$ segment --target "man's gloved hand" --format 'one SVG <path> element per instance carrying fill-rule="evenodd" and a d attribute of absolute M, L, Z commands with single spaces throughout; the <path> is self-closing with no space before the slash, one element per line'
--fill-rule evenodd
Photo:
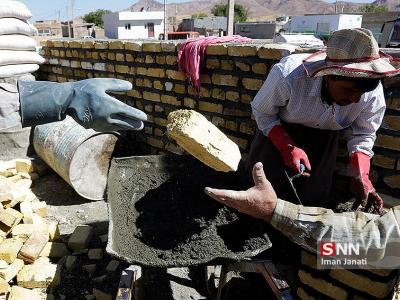
<path fill-rule="evenodd" d="M 20 97 L 22 125 L 26 127 L 36 125 L 62 120 L 68 115 L 72 116 L 79 124 L 86 128 L 91 128 L 97 131 L 140 130 L 143 128 L 143 121 L 147 120 L 146 114 L 138 109 L 133 108 L 110 96 L 105 92 L 126 92 L 132 88 L 131 83 L 119 79 L 103 78 L 95 78 L 74 82 L 62 83 L 31 81 L 18 81 L 18 88 Z"/>
<path fill-rule="evenodd" d="M 307 177 L 311 175 L 307 172 L 303 173 L 299 164 L 303 164 L 306 168 L 306 170 L 311 171 L 311 166 L 308 158 L 306 153 L 300 148 L 296 146 L 294 142 L 285 130 L 281 125 L 276 125 L 270 130 L 268 137 L 274 145 L 280 152 L 283 158 L 284 164 L 288 167 L 295 172 Z"/>
<path fill-rule="evenodd" d="M 370 163 L 370 156 L 364 153 L 360 152 L 353 152 L 350 157 L 351 184 L 351 188 L 355 196 L 356 200 L 353 205 L 353 210 L 357 209 L 361 205 L 364 211 L 370 213 L 381 214 L 383 207 L 383 202 L 382 198 L 378 195 L 369 179 Z"/>

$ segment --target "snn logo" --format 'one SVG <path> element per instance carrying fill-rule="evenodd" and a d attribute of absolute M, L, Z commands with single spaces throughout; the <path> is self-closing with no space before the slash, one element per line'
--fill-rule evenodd
<path fill-rule="evenodd" d="M 322 242 L 320 245 L 320 252 L 321 256 L 325 256 L 346 255 L 359 255 L 360 251 L 359 252 L 360 248 L 359 244 L 346 243 L 326 242 Z"/>

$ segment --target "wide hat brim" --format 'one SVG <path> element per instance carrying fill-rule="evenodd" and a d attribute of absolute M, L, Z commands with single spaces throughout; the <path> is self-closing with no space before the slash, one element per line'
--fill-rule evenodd
<path fill-rule="evenodd" d="M 379 78 L 392 77 L 400 74 L 400 60 L 396 59 L 379 51 L 379 56 L 369 58 L 365 58 L 353 61 L 349 60 L 330 60 L 327 56 L 326 50 L 325 50 L 314 53 L 303 60 L 303 66 L 306 72 L 309 77 L 314 77 L 330 75 L 335 75 L 347 77 L 362 78 Z"/>

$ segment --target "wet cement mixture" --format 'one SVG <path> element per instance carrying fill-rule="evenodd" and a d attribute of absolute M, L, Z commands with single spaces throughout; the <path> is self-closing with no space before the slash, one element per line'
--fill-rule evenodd
<path fill-rule="evenodd" d="M 238 260 L 251 257 L 271 247 L 267 233 L 269 229 L 265 222 L 243 215 L 218 203 L 204 194 L 204 187 L 209 186 L 219 188 L 236 189 L 240 188 L 240 177 L 235 173 L 223 173 L 214 171 L 191 157 L 181 156 L 142 156 L 114 159 L 110 169 L 108 187 L 108 196 L 110 220 L 109 242 L 106 250 L 132 263 L 148 266 L 168 267 L 177 266 L 187 266 L 210 262 L 219 259 L 231 259 Z"/>

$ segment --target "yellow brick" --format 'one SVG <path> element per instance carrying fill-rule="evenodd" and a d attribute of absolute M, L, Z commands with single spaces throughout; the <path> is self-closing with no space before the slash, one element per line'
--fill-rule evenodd
<path fill-rule="evenodd" d="M 244 139 L 229 135 L 227 135 L 229 139 L 230 139 L 236 143 L 241 149 L 246 150 L 246 149 L 248 145 L 248 141 Z"/>
<path fill-rule="evenodd" d="M 154 135 L 155 135 L 160 137 L 164 135 L 164 133 L 161 129 L 157 128 L 156 127 L 154 131 Z"/>
<path fill-rule="evenodd" d="M 217 99 L 224 100 L 226 96 L 225 91 L 222 90 L 217 88 L 214 88 L 212 91 L 212 97 Z"/>
<path fill-rule="evenodd" d="M 161 102 L 164 103 L 172 105 L 179 106 L 181 105 L 181 101 L 177 99 L 177 97 L 166 95 L 162 95 L 161 98 Z"/>
<path fill-rule="evenodd" d="M 142 50 L 142 42 L 136 42 L 130 41 L 125 43 L 125 49 L 128 50 L 141 52 Z"/>
<path fill-rule="evenodd" d="M 78 56 L 80 55 L 78 50 L 74 50 L 70 51 L 72 52 L 72 57 L 76 58 L 80 57 Z"/>
<path fill-rule="evenodd" d="M 55 49 L 52 49 L 51 51 L 51 55 L 54 56 L 59 56 L 59 50 Z"/>
<path fill-rule="evenodd" d="M 228 54 L 228 50 L 226 45 L 222 44 L 212 44 L 207 47 L 206 52 L 207 55 L 226 55 Z"/>
<path fill-rule="evenodd" d="M 250 90 L 259 90 L 261 87 L 263 83 L 262 80 L 258 79 L 247 78 L 243 78 L 242 81 L 243 86 L 247 89 Z"/>
<path fill-rule="evenodd" d="M 154 88 L 160 90 L 164 90 L 164 86 L 162 82 L 158 81 L 154 81 L 153 86 Z"/>
<path fill-rule="evenodd" d="M 225 127 L 225 120 L 222 118 L 217 116 L 213 116 L 211 121 L 215 126 L 220 127 Z"/>
<path fill-rule="evenodd" d="M 316 256 L 305 251 L 302 251 L 301 256 L 301 263 L 304 265 L 308 266 L 312 268 L 317 269 L 317 258 Z"/>
<path fill-rule="evenodd" d="M 228 120 L 226 120 L 225 124 L 225 128 L 226 128 L 233 131 L 237 131 L 238 127 L 238 124 L 237 126 L 236 122 Z"/>
<path fill-rule="evenodd" d="M 144 128 L 144 132 L 147 134 L 152 135 L 153 133 L 153 129 L 150 127 L 145 126 Z"/>
<path fill-rule="evenodd" d="M 165 56 L 156 56 L 156 63 L 162 65 L 164 65 L 166 63 L 166 59 Z"/>
<path fill-rule="evenodd" d="M 391 188 L 396 189 L 400 188 L 400 175 L 395 175 L 391 176 L 388 176 L 383 179 L 384 182 Z"/>
<path fill-rule="evenodd" d="M 313 297 L 308 295 L 302 288 L 298 288 L 297 291 L 297 297 L 298 295 L 299 299 L 304 300 L 317 300 L 317 299 Z"/>
<path fill-rule="evenodd" d="M 110 60 L 115 60 L 115 55 L 116 57 L 115 53 L 110 52 L 110 53 L 107 54 L 107 59 Z"/>
<path fill-rule="evenodd" d="M 176 65 L 177 63 L 177 57 L 175 56 L 170 55 L 166 56 L 166 64 L 171 65 Z"/>
<path fill-rule="evenodd" d="M 147 71 L 147 76 L 160 78 L 164 78 L 165 76 L 165 70 L 160 68 L 148 68 Z"/>
<path fill-rule="evenodd" d="M 124 49 L 124 42 L 119 40 L 116 40 L 109 42 L 109 49 L 112 50 L 117 50 Z"/>
<path fill-rule="evenodd" d="M 261 47 L 258 51 L 258 56 L 261 58 L 266 59 L 279 60 L 282 58 L 291 54 L 295 51 L 296 47 L 297 46 L 289 45 L 273 44 L 269 44 L 269 45 Z"/>
<path fill-rule="evenodd" d="M 145 59 L 145 63 L 147 64 L 151 64 L 155 62 L 154 58 L 150 55 L 146 55 Z"/>
<path fill-rule="evenodd" d="M 82 42 L 74 41 L 69 41 L 68 43 L 68 47 L 71 48 L 82 48 Z"/>
<path fill-rule="evenodd" d="M 114 73 L 115 71 L 115 66 L 112 64 L 106 64 L 106 69 L 109 73 L 110 72 Z"/>
<path fill-rule="evenodd" d="M 160 94 L 144 91 L 143 94 L 143 98 L 147 100 L 156 102 L 160 102 Z"/>
<path fill-rule="evenodd" d="M 134 58 L 132 54 L 126 54 L 125 57 L 126 57 L 126 61 L 129 62 L 133 62 L 134 60 Z"/>
<path fill-rule="evenodd" d="M 157 42 L 151 42 L 149 43 L 143 43 L 142 50 L 145 52 L 161 52 L 161 44 Z"/>
<path fill-rule="evenodd" d="M 137 67 L 136 73 L 139 75 L 147 75 L 147 69 L 143 67 Z"/>
<path fill-rule="evenodd" d="M 230 108 L 225 108 L 223 112 L 224 115 L 239 117 L 250 117 L 251 114 L 249 110 L 238 109 Z"/>
<path fill-rule="evenodd" d="M 159 113 L 162 112 L 164 112 L 164 108 L 163 107 L 159 105 L 155 105 L 155 111 Z"/>
<path fill-rule="evenodd" d="M 144 108 L 145 111 L 148 112 L 153 112 L 153 106 L 151 105 L 146 105 Z"/>
<path fill-rule="evenodd" d="M 142 93 L 140 91 L 136 90 L 131 90 L 130 91 L 129 90 L 127 94 L 129 97 L 138 98 L 142 98 Z"/>
<path fill-rule="evenodd" d="M 199 93 L 201 97 L 205 97 L 206 98 L 210 97 L 211 93 L 211 92 L 208 88 L 202 87 L 200 87 L 200 91 Z"/>
<path fill-rule="evenodd" d="M 377 137 L 375 144 L 377 146 L 394 150 L 400 150 L 400 138 L 386 135 L 378 134 Z"/>
<path fill-rule="evenodd" d="M 117 73 L 121 73 L 125 74 L 129 73 L 130 69 L 130 67 L 129 66 L 121 65 L 117 65 L 115 66 L 115 70 Z"/>
<path fill-rule="evenodd" d="M 65 51 L 64 50 L 60 50 L 59 54 L 61 58 L 65 58 Z"/>
<path fill-rule="evenodd" d="M 138 101 L 136 101 L 136 108 L 141 109 L 139 110 L 144 110 L 144 106 L 142 102 Z"/>
<path fill-rule="evenodd" d="M 144 86 L 143 79 L 144 78 L 137 78 L 135 81 L 136 86 L 139 87 L 143 87 Z"/>
<path fill-rule="evenodd" d="M 396 161 L 395 159 L 391 158 L 386 156 L 380 155 L 375 154 L 373 157 L 372 162 L 373 165 L 378 166 L 389 169 L 394 169 Z"/>
<path fill-rule="evenodd" d="M 259 47 L 252 45 L 253 46 L 239 45 L 229 45 L 228 48 L 228 55 L 231 56 L 237 56 L 241 57 L 248 56 L 255 56 L 257 53 L 257 48 Z"/>
<path fill-rule="evenodd" d="M 239 131 L 246 134 L 253 135 L 255 134 L 255 124 L 253 123 L 247 122 L 243 122 L 240 124 L 240 128 Z"/>
<path fill-rule="evenodd" d="M 154 118 L 154 123 L 157 125 L 165 127 L 167 123 L 167 120 L 162 118 Z"/>
<path fill-rule="evenodd" d="M 214 74 L 212 76 L 212 83 L 218 85 L 227 86 L 231 86 L 236 87 L 238 84 L 238 77 L 230 75 L 226 75 Z"/>
<path fill-rule="evenodd" d="M 265 75 L 267 72 L 267 67 L 265 63 L 257 63 L 252 65 L 252 71 L 256 74 L 260 74 Z"/>
<path fill-rule="evenodd" d="M 99 55 L 101 60 L 107 60 L 108 54 L 107 52 L 100 52 Z"/>
<path fill-rule="evenodd" d="M 55 47 L 62 47 L 60 48 L 64 47 L 64 42 L 59 40 L 58 41 L 56 40 L 54 41 L 52 41 L 52 46 Z"/>
<path fill-rule="evenodd" d="M 397 130 L 396 131 L 400 130 L 400 117 L 398 116 L 396 116 L 386 115 L 383 120 L 382 124 L 382 128 L 393 130 Z"/>
<path fill-rule="evenodd" d="M 211 69 L 219 69 L 220 67 L 220 61 L 217 59 L 207 59 L 206 62 L 206 68 Z"/>
<path fill-rule="evenodd" d="M 71 58 L 72 56 L 72 51 L 70 50 L 66 50 L 66 57 Z"/>
<path fill-rule="evenodd" d="M 340 300 L 344 299 L 343 300 L 347 299 L 347 292 L 341 288 L 338 287 L 322 279 L 316 278 L 311 275 L 308 273 L 302 270 L 300 270 L 298 274 L 301 281 L 302 282 L 307 285 L 312 287 L 314 289 L 321 293 L 334 299 Z"/>
<path fill-rule="evenodd" d="M 84 41 L 82 44 L 82 48 L 87 49 L 93 49 L 95 44 L 93 41 Z"/>
<path fill-rule="evenodd" d="M 380 282 L 373 280 L 361 275 L 356 274 L 348 270 L 342 269 L 332 269 L 330 273 L 331 277 L 357 290 L 368 293 L 368 294 L 380 299 L 384 298 L 393 290 L 395 282 L 395 278 L 387 282 Z"/>
<path fill-rule="evenodd" d="M 99 53 L 97 52 L 92 52 L 92 58 L 96 60 L 99 60 Z"/>
<path fill-rule="evenodd" d="M 166 74 L 168 78 L 178 80 L 184 81 L 186 78 L 184 73 L 182 72 L 177 71 L 173 70 L 166 70 Z"/>
<path fill-rule="evenodd" d="M 226 99 L 234 102 L 238 102 L 240 96 L 238 92 L 231 91 L 227 91 L 226 94 Z"/>
<path fill-rule="evenodd" d="M 174 88 L 174 92 L 180 94 L 184 94 L 186 93 L 186 89 L 185 85 L 177 84 L 175 84 Z"/>
<path fill-rule="evenodd" d="M 146 78 L 144 79 L 143 80 L 143 86 L 148 88 L 152 88 L 152 84 L 153 85 L 151 80 Z"/>
<path fill-rule="evenodd" d="M 234 69 L 234 65 L 233 61 L 229 60 L 222 60 L 221 63 L 221 69 L 226 70 L 232 70 Z"/>
<path fill-rule="evenodd" d="M 135 58 L 135 62 L 140 63 L 144 63 L 144 57 L 140 56 L 139 56 Z"/>
<path fill-rule="evenodd" d="M 162 52 L 175 52 L 176 50 L 176 44 L 172 42 L 162 42 L 161 45 Z"/>
<path fill-rule="evenodd" d="M 209 84 L 211 83 L 211 79 L 209 75 L 205 74 L 200 74 L 200 80 L 201 84 Z"/>
<path fill-rule="evenodd" d="M 108 49 L 109 47 L 109 42 L 101 41 L 103 42 L 97 41 L 96 41 L 95 45 L 95 49 Z"/>
<path fill-rule="evenodd" d="M 120 53 L 117 53 L 116 56 L 116 61 L 122 62 L 126 60 L 125 59 L 124 54 Z"/>
<path fill-rule="evenodd" d="M 203 111 L 212 112 L 221 114 L 223 111 L 223 106 L 220 104 L 211 103 L 203 101 L 199 101 L 199 109 Z"/>
<path fill-rule="evenodd" d="M 241 62 L 235 62 L 236 67 L 240 69 L 241 71 L 245 71 L 246 72 L 250 70 L 250 66 L 248 64 Z"/>
<path fill-rule="evenodd" d="M 184 98 L 184 106 L 190 108 L 194 108 L 196 103 L 197 102 L 193 99 L 189 98 L 185 97 L 187 98 Z"/>

